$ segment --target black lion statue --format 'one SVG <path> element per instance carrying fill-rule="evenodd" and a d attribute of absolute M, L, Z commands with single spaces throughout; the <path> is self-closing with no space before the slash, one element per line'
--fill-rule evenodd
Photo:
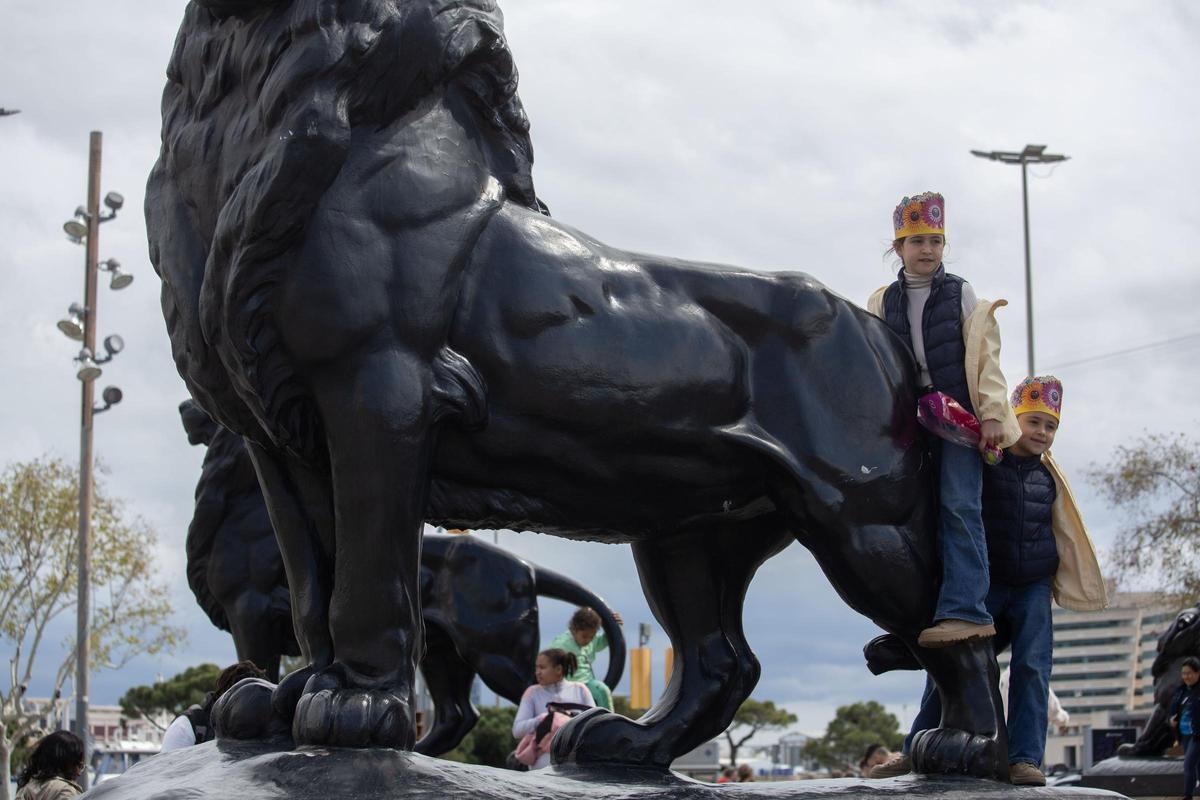
<path fill-rule="evenodd" d="M 187 581 L 197 601 L 216 628 L 232 633 L 238 660 L 249 660 L 264 670 L 271 681 L 278 681 L 281 655 L 294 656 L 301 654 L 292 626 L 289 590 L 282 561 L 254 469 L 241 437 L 217 425 L 193 400 L 183 401 L 179 409 L 190 444 L 207 446 L 200 477 L 196 485 L 194 510 L 186 541 Z"/>
<path fill-rule="evenodd" d="M 422 649 L 420 562 L 422 522 L 460 528 L 529 530 L 610 543 L 630 543 L 648 601 L 677 652 L 671 680 L 656 705 L 637 722 L 599 709 L 574 718 L 553 740 L 554 761 L 665 767 L 727 726 L 761 674 L 742 627 L 743 596 L 759 564 L 796 539 L 810 549 L 845 602 L 912 647 L 943 693 L 943 723 L 913 748 L 916 769 L 1007 777 L 1006 741 L 989 642 L 917 651 L 916 635 L 931 620 L 939 577 L 931 468 L 915 418 L 916 370 L 911 350 L 880 321 L 803 273 L 764 273 L 622 251 L 549 217 L 534 191 L 529 125 L 517 92 L 517 73 L 494 0 L 194 0 L 188 4 L 167 71 L 160 156 L 150 175 L 145 203 L 152 261 L 162 280 L 162 304 L 176 364 L 193 398 L 221 424 L 245 437 L 264 491 L 288 575 L 298 641 L 308 666 L 282 679 L 271 704 L 299 744 L 411 748 L 413 674 Z"/>
<path fill-rule="evenodd" d="M 1180 672 L 1184 659 L 1200 654 L 1200 605 L 1180 611 L 1175 620 L 1158 639 L 1156 657 L 1151 670 L 1154 683 L 1155 708 L 1136 742 L 1121 745 L 1117 753 L 1124 757 L 1162 756 L 1175 742 L 1177 734 L 1169 723 L 1170 707 L 1174 694 L 1182 683 Z"/>
<path fill-rule="evenodd" d="M 621 679 L 625 658 L 625 637 L 608 604 L 578 583 L 551 570 L 531 564 L 472 536 L 434 534 L 424 537 L 421 558 L 420 589 L 426 648 L 420 664 L 434 707 L 434 719 L 415 746 L 416 751 L 435 756 L 455 748 L 479 719 L 469 695 L 477 674 L 492 691 L 516 704 L 534 680 L 534 664 L 540 641 L 538 596 L 544 596 L 597 610 L 610 645 L 609 666 L 603 682 L 614 689 Z M 215 626 L 232 634 L 239 659 L 249 659 L 266 670 L 271 681 L 279 681 L 280 656 L 300 654 L 293 628 L 286 576 L 265 503 L 243 439 L 213 422 L 191 399 L 179 406 L 190 443 L 208 445 L 196 494 L 196 505 L 186 544 L 188 586 Z"/>

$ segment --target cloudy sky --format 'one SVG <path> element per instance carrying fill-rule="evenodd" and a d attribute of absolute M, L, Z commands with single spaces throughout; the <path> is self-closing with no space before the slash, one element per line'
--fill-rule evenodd
<path fill-rule="evenodd" d="M 677 0 L 511 0 L 503 6 L 536 148 L 535 185 L 558 218 L 623 248 L 758 268 L 804 270 L 859 303 L 892 275 L 883 257 L 893 207 L 902 195 L 934 188 L 947 196 L 949 265 L 987 297 L 1004 297 L 1005 371 L 1013 383 L 1025 372 L 1025 319 L 1019 171 L 969 156 L 970 149 L 1018 150 L 1033 142 L 1072 157 L 1066 164 L 1030 170 L 1037 364 L 1065 380 L 1064 422 L 1054 452 L 1072 476 L 1096 543 L 1110 544 L 1122 521 L 1084 481 L 1084 471 L 1144 432 L 1194 431 L 1197 414 L 1200 292 L 1200 92 L 1200 8 L 1189 2 L 971 2 L 765 1 L 752 6 Z M 190 639 L 178 652 L 93 678 L 92 702 L 114 702 L 127 687 L 202 661 L 229 662 L 232 642 L 211 628 L 185 588 L 183 543 L 202 452 L 186 444 L 175 408 L 186 392 L 171 361 L 140 212 L 145 178 L 159 150 L 159 93 L 183 2 L 7 0 L 0 35 L 0 106 L 23 112 L 0 120 L 0 363 L 4 380 L 0 464 L 51 453 L 77 460 L 79 399 L 71 344 L 54 327 L 70 302 L 81 299 L 83 250 L 65 241 L 59 226 L 84 199 L 88 131 L 104 131 L 103 188 L 125 193 L 127 210 L 103 229 L 101 258 L 115 257 L 138 278 L 129 290 L 101 293 L 99 332 L 123 334 L 128 350 L 106 368 L 99 385 L 119 384 L 127 399 L 97 421 L 96 450 L 110 467 L 106 485 L 160 531 L 158 562 Z M 906 721 L 915 711 L 920 679 L 914 674 L 874 678 L 863 667 L 860 646 L 878 631 L 843 605 L 798 544 L 765 566 L 749 593 L 746 627 L 765 668 L 755 696 L 784 704 L 799 716 L 798 730 L 819 734 L 839 704 L 880 699 Z M 630 622 L 651 621 L 626 547 L 568 543 L 541 535 L 503 533 L 499 542 L 528 559 L 576 575 L 610 600 Z M 562 629 L 569 609 L 551 601 L 543 604 L 543 638 Z M 656 690 L 665 636 L 655 627 Z"/>

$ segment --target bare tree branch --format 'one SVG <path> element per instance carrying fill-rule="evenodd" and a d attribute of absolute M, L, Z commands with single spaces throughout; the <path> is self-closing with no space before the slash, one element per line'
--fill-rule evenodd
<path fill-rule="evenodd" d="M 38 727 L 59 701 L 75 664 L 74 643 L 68 641 L 59 655 L 53 675 L 53 699 L 48 710 L 27 707 L 23 698 L 24 689 L 36 676 L 45 675 L 46 638 L 53 622 L 71 606 L 78 587 L 74 556 L 78 539 L 78 472 L 60 460 L 47 458 L 9 465 L 0 476 L 0 610 L 0 640 L 12 648 L 7 695 L 0 694 L 0 774 L 6 774 L 12 743 Z M 173 646 L 184 634 L 167 624 L 171 609 L 165 587 L 160 584 L 150 557 L 156 542 L 155 532 L 139 519 L 125 520 L 121 505 L 107 498 L 98 482 L 95 487 L 93 588 L 101 602 L 95 610 L 90 642 L 94 653 L 93 669 L 124 665 L 137 655 L 156 653 Z"/>

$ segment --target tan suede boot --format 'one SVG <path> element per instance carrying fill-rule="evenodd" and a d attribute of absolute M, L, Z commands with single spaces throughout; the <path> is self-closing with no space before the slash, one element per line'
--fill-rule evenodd
<path fill-rule="evenodd" d="M 1020 786 L 1046 786 L 1046 779 L 1043 773 L 1035 766 L 1026 762 L 1019 762 L 1010 765 L 1010 780 L 1012 784 Z"/>
<path fill-rule="evenodd" d="M 917 639 L 920 646 L 932 649 L 947 647 L 971 639 L 992 637 L 997 633 L 993 624 L 980 624 L 959 620 L 950 619 L 940 621 L 933 626 L 922 631 Z"/>
<path fill-rule="evenodd" d="M 868 779 L 881 779 L 901 776 L 910 773 L 912 769 L 912 765 L 910 757 L 901 753 L 897 753 L 888 761 L 882 764 L 879 764 L 871 768 L 867 775 Z"/>

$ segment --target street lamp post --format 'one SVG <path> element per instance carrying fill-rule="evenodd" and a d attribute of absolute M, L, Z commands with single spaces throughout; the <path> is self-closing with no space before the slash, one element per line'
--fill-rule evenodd
<path fill-rule="evenodd" d="M 93 462 L 94 379 L 82 379 L 78 557 L 78 580 L 76 654 L 76 734 L 86 743 L 89 739 L 90 576 L 91 524 L 94 489 L 92 473 Z M 87 236 L 85 242 L 85 283 L 84 348 L 91 354 L 95 354 L 97 291 L 97 273 L 100 215 L 100 181 L 102 134 L 96 130 L 90 133 L 87 200 Z M 80 777 L 87 789 L 86 770 Z"/>
<path fill-rule="evenodd" d="M 971 150 L 974 156 L 1009 164 L 1020 164 L 1022 172 L 1022 188 L 1024 235 L 1025 275 L 1025 286 L 1027 317 L 1027 350 L 1028 376 L 1036 375 L 1033 324 L 1031 268 L 1028 199 L 1027 166 L 1031 163 L 1052 163 L 1068 160 L 1069 156 L 1044 153 L 1046 145 L 1027 145 L 1022 152 L 985 151 Z"/>
<path fill-rule="evenodd" d="M 105 405 L 96 406 L 94 381 L 103 373 L 99 365 L 110 360 L 125 347 L 122 338 L 114 334 L 106 337 L 103 342 L 106 355 L 96 355 L 98 287 L 99 270 L 110 272 L 110 288 L 117 290 L 127 287 L 134 278 L 122 271 L 116 259 L 99 262 L 99 228 L 101 223 L 113 219 L 124 202 L 120 194 L 111 192 L 102 200 L 109 213 L 102 213 L 100 191 L 102 133 L 93 130 L 89 142 L 87 205 L 77 208 L 73 218 L 62 226 L 70 241 L 85 245 L 84 304 L 72 303 L 68 310 L 68 317 L 58 322 L 58 327 L 68 338 L 82 342 L 82 348 L 76 358 L 79 367 L 76 374 L 81 383 L 81 400 L 78 532 L 75 732 L 85 742 L 89 741 L 90 645 L 92 514 L 94 501 L 93 458 L 93 423 L 95 414 L 104 412 L 121 401 L 123 393 L 115 386 L 106 387 L 101 395 Z M 81 784 L 87 789 L 88 777 L 86 770 L 80 776 Z"/>

